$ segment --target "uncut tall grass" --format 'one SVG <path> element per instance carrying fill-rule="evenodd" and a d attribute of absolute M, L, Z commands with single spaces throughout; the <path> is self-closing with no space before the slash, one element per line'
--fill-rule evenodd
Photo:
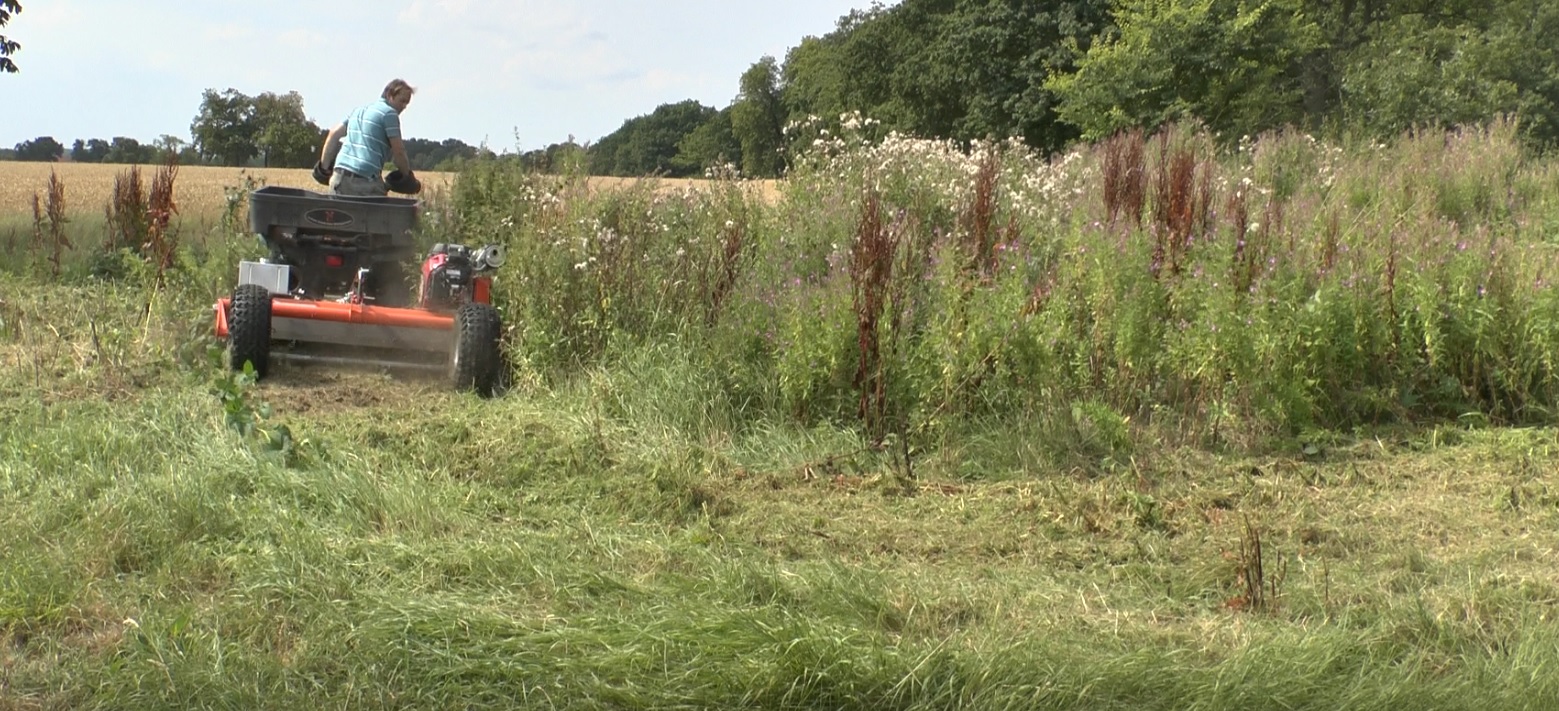
<path fill-rule="evenodd" d="M 1245 448 L 1285 442 L 1308 431 L 1407 421 L 1551 422 L 1556 398 L 1555 169 L 1522 153 L 1511 125 L 1406 135 L 1388 144 L 1336 147 L 1296 132 L 1272 133 L 1225 146 L 1190 126 L 1122 137 L 1048 157 L 1011 143 L 959 146 L 892 135 L 867 141 L 869 123 L 852 117 L 843 135 L 822 135 L 796 164 L 773 205 L 755 199 L 740 180 L 720 180 L 712 190 L 658 191 L 653 184 L 588 199 L 576 180 L 528 175 L 481 163 L 460 177 L 443 215 L 450 233 L 502 242 L 515 254 L 504 297 L 522 370 L 544 379 L 656 345 L 676 344 L 685 366 L 712 374 L 695 416 L 737 425 L 773 418 L 860 424 L 867 404 L 879 410 L 880 429 L 929 445 L 989 421 L 1042 423 L 1061 454 L 1118 457 L 1142 439 Z M 866 272 L 857 251 L 869 222 L 891 236 L 892 251 L 869 257 L 891 273 L 869 328 L 860 307 Z"/>

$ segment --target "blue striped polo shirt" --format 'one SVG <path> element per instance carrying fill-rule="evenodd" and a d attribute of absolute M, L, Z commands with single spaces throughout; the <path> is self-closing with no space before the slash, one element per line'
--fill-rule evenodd
<path fill-rule="evenodd" d="M 398 114 L 387 101 L 381 100 L 354 110 L 346 121 L 347 131 L 336 160 L 336 166 L 367 177 L 378 176 L 390 157 L 389 139 L 401 137 L 401 127 Z"/>

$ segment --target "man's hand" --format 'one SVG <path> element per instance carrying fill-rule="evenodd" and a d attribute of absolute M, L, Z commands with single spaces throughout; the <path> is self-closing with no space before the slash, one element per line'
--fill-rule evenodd
<path fill-rule="evenodd" d="M 328 166 L 322 161 L 316 163 L 313 169 L 313 177 L 315 181 L 321 185 L 329 185 L 332 173 L 332 168 Z"/>
<path fill-rule="evenodd" d="M 385 178 L 386 187 L 391 191 L 398 193 L 410 195 L 420 194 L 422 187 L 420 182 L 411 171 L 394 170 L 390 172 Z"/>

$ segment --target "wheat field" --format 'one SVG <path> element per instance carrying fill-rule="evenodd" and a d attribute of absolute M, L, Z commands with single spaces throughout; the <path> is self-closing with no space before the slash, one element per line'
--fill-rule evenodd
<path fill-rule="evenodd" d="M 59 163 L 0 161 L 0 220 L 30 220 L 34 194 L 44 200 L 51 171 L 64 183 L 66 214 L 101 214 L 113 193 L 116 176 L 127 173 L 133 166 L 115 164 Z M 205 219 L 219 216 L 226 205 L 226 190 L 243 188 L 250 179 L 265 185 L 321 190 L 308 169 L 272 168 L 246 168 L 207 166 L 179 166 L 175 182 L 175 201 L 181 216 L 191 219 Z M 435 190 L 449 187 L 457 174 L 446 172 L 418 172 L 425 188 Z M 588 182 L 594 189 L 611 189 L 634 183 L 638 179 L 593 177 Z M 705 183 L 696 179 L 655 179 L 662 189 L 679 189 Z M 761 195 L 771 203 L 777 196 L 776 181 L 756 181 Z M 147 187 L 159 166 L 142 164 L 139 169 Z"/>
<path fill-rule="evenodd" d="M 67 213 L 101 213 L 112 195 L 116 177 L 129 172 L 133 166 L 112 164 L 20 162 L 0 161 L 0 217 L 31 217 L 33 196 L 46 197 L 51 170 L 64 184 Z M 205 217 L 220 214 L 225 204 L 226 189 L 241 189 L 250 178 L 260 184 L 321 190 L 308 169 L 219 167 L 213 166 L 179 166 L 175 182 L 175 202 L 184 217 Z M 418 173 L 425 186 L 444 187 L 453 179 L 453 173 Z M 146 185 L 161 167 L 152 165 L 137 166 Z"/>

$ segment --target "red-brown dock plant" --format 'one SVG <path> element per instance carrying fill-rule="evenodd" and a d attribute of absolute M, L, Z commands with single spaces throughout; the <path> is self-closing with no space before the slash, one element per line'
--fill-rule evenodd
<path fill-rule="evenodd" d="M 52 169 L 42 198 L 35 192 L 32 199 L 33 235 L 35 248 L 46 252 L 51 275 L 57 278 L 62 271 L 64 254 L 73 247 L 67 235 L 65 226 L 69 220 L 66 214 L 65 185 Z"/>
<path fill-rule="evenodd" d="M 1139 128 L 1119 133 L 1103 143 L 1103 198 L 1109 223 L 1114 224 L 1123 217 L 1139 229 L 1142 225 L 1146 186 L 1145 137 L 1142 129 Z"/>

